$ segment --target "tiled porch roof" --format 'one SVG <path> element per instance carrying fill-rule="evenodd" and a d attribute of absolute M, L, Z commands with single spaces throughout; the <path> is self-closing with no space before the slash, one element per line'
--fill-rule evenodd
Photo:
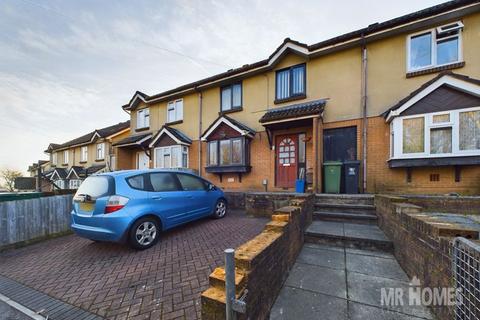
<path fill-rule="evenodd" d="M 127 137 L 113 144 L 113 146 L 121 147 L 124 146 L 128 146 L 137 144 L 138 145 L 142 144 L 145 140 L 146 143 L 152 136 L 153 135 L 150 133 L 144 133 L 146 134 L 141 134 Z"/>
<path fill-rule="evenodd" d="M 321 115 L 324 109 L 326 103 L 326 99 L 321 99 L 298 104 L 296 104 L 278 108 L 272 109 L 266 112 L 259 121 L 261 123 L 292 118 L 293 119 L 300 117 L 312 115 Z"/>

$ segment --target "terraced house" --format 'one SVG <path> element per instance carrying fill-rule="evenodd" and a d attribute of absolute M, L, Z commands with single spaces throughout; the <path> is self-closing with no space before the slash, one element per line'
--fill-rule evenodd
<path fill-rule="evenodd" d="M 55 184 L 52 188 L 67 189 L 77 189 L 85 178 L 91 174 L 109 171 L 114 171 L 116 168 L 116 158 L 115 151 L 111 144 L 126 137 L 129 133 L 130 122 L 126 121 L 107 127 L 95 130 L 79 137 L 61 144 L 57 144 L 51 143 L 45 151 L 50 157 L 49 165 L 44 168 L 43 176 Z"/>
<path fill-rule="evenodd" d="M 360 178 L 356 189 L 365 192 L 428 193 L 457 192 L 467 194 L 480 193 L 480 80 L 480 21 L 480 3 L 476 1 L 451 1 L 310 45 L 287 39 L 266 59 L 154 95 L 148 95 L 138 91 L 123 108 L 131 115 L 130 136 L 113 144 L 118 148 L 118 169 L 182 167 L 192 168 L 226 189 L 259 190 L 293 190 L 296 179 L 306 176 L 309 190 L 319 192 L 324 191 L 323 165 L 327 160 L 360 161 Z"/>

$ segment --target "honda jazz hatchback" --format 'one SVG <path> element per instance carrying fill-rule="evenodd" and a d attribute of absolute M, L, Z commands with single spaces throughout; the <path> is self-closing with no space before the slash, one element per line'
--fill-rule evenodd
<path fill-rule="evenodd" d="M 223 191 L 206 180 L 188 172 L 161 170 L 133 170 L 106 173 L 88 177 L 81 185 L 73 199 L 72 221 L 71 226 L 74 232 L 79 236 L 96 241 L 128 242 L 131 246 L 137 249 L 145 249 L 151 247 L 158 241 L 160 232 L 188 222 L 209 216 L 219 219 L 226 215 L 227 204 Z"/>

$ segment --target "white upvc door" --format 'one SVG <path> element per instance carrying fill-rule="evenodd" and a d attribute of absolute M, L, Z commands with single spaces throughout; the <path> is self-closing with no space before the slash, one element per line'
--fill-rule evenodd
<path fill-rule="evenodd" d="M 146 154 L 145 152 L 141 151 L 142 152 L 137 152 L 137 169 L 148 169 L 149 167 L 149 158 Z"/>

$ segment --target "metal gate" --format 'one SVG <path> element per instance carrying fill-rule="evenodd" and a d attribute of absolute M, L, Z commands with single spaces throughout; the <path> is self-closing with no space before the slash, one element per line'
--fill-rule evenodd
<path fill-rule="evenodd" d="M 455 287 L 457 290 L 455 309 L 455 320 L 480 320 L 480 245 L 464 238 L 459 237 L 454 239 L 452 263 L 452 270 Z"/>

